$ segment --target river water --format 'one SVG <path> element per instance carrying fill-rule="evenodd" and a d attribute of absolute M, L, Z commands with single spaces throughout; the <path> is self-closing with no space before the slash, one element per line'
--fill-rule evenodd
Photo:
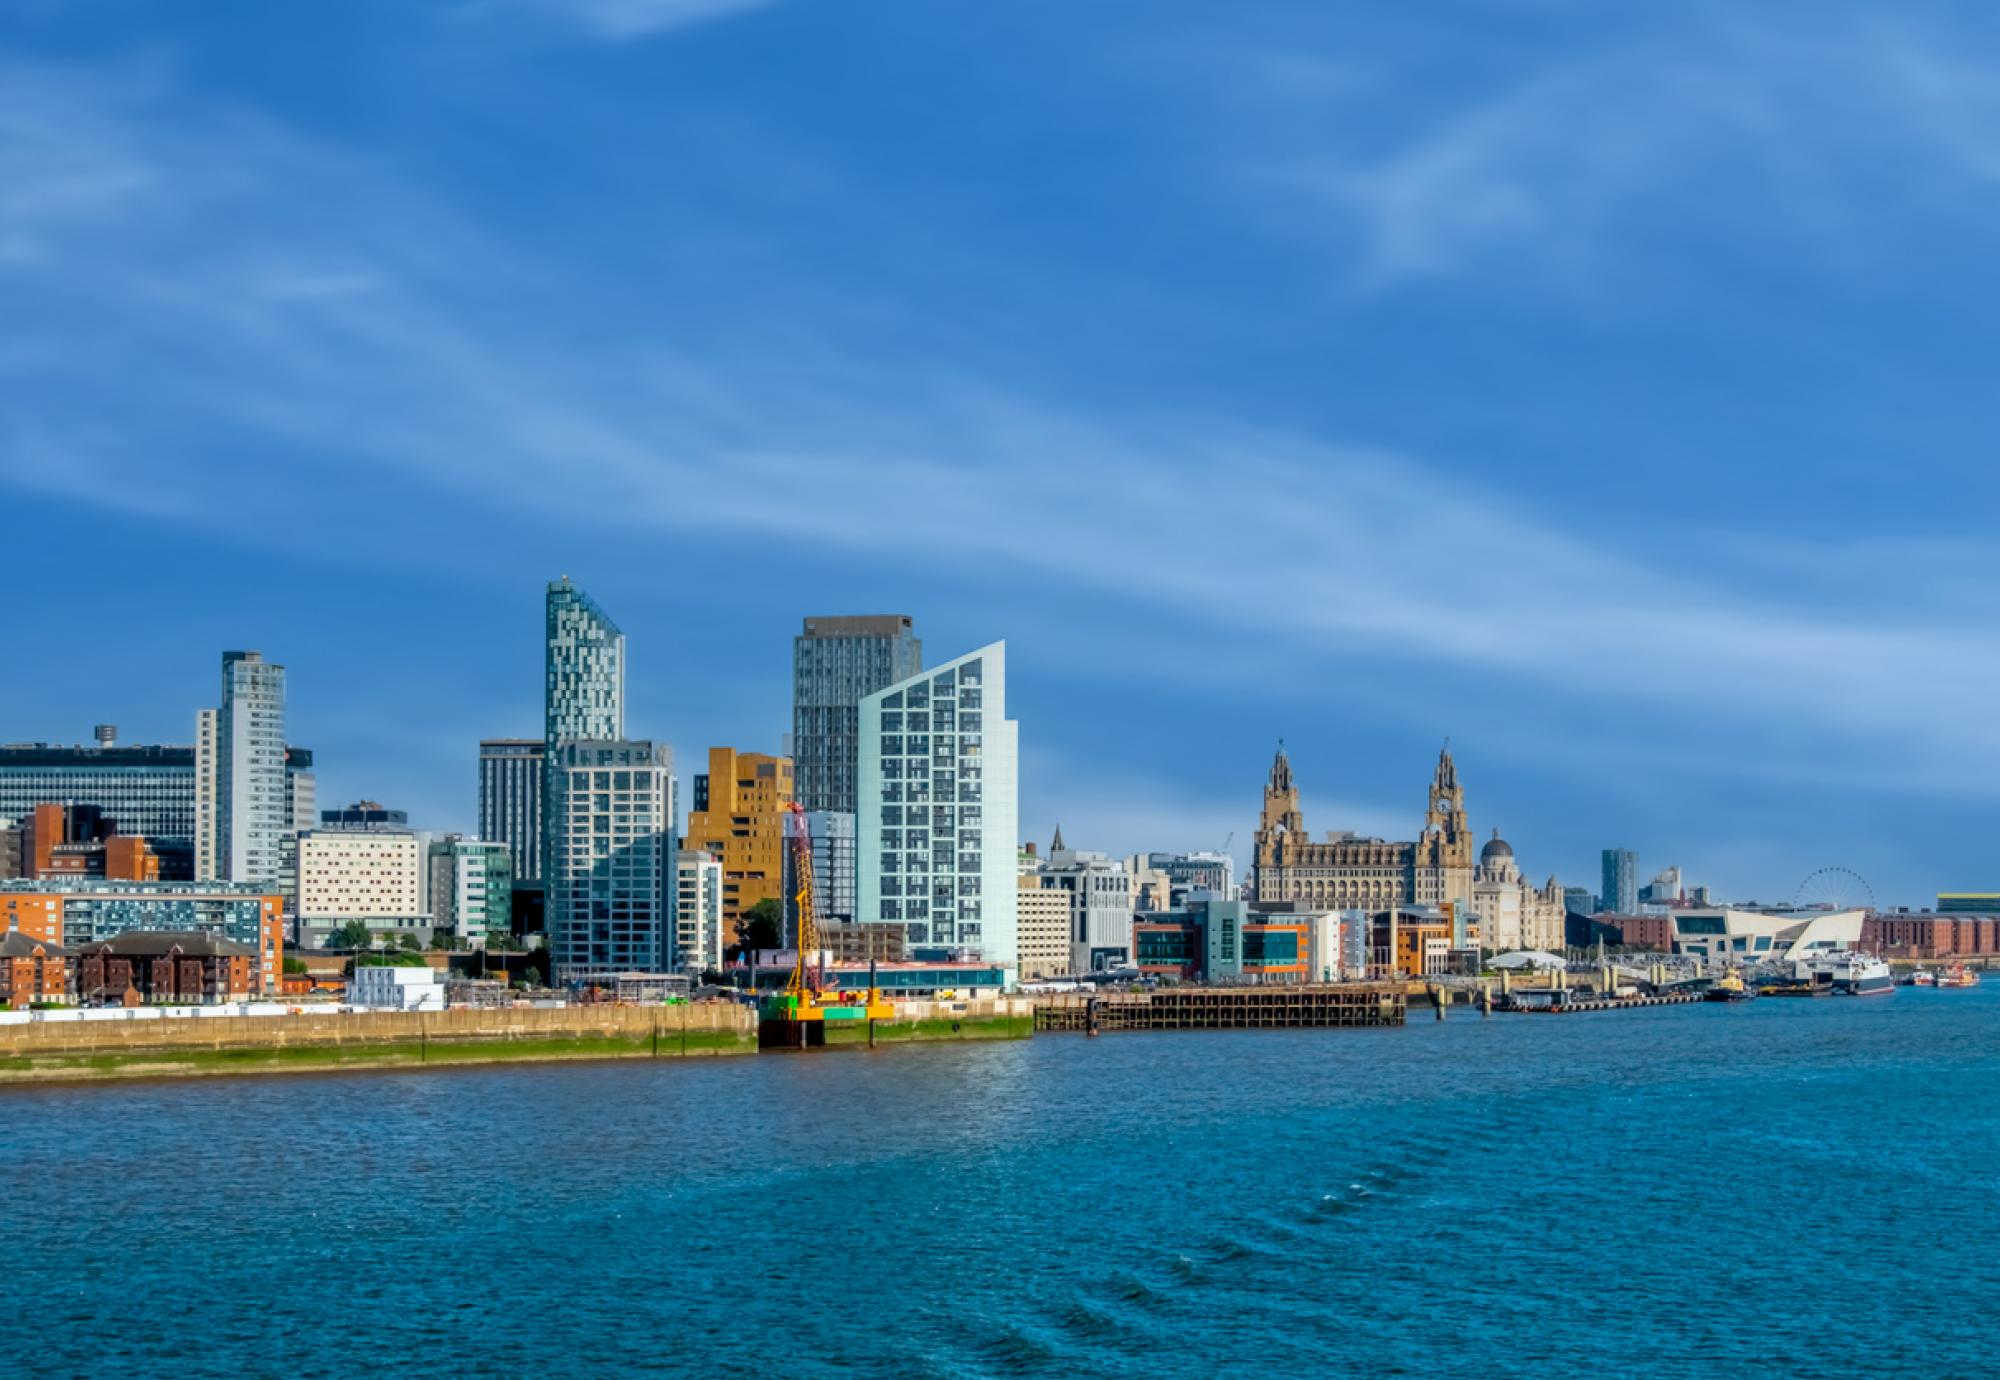
<path fill-rule="evenodd" d="M 2000 981 L 1969 991 L 1567 1015 L 1422 1018 L 1403 1030 L 1132 1034 L 715 1060 L 0 1089 L 0 1147 L 10 1170 L 0 1357 L 42 1375 L 656 1374 L 822 1376 L 1640 1373 L 1661 1376 L 1999 1374 Z"/>

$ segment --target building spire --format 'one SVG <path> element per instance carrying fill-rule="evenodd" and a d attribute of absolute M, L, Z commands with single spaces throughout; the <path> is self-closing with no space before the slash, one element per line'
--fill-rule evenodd
<path fill-rule="evenodd" d="M 1285 750 L 1284 740 L 1280 737 L 1269 778 L 1269 791 L 1279 793 L 1290 792 L 1293 788 L 1293 779 L 1288 757 Z"/>
<path fill-rule="evenodd" d="M 1055 829 L 1050 849 L 1052 857 L 1057 852 L 1066 851 L 1066 847 L 1059 822 L 1058 822 Z"/>

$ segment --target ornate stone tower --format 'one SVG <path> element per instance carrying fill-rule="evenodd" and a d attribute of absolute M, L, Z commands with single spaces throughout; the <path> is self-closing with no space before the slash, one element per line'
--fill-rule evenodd
<path fill-rule="evenodd" d="M 1463 789 L 1458 780 L 1455 763 L 1448 745 L 1442 750 L 1430 789 L 1424 827 L 1417 844 L 1413 882 L 1414 899 L 1418 905 L 1441 905 L 1450 901 L 1463 908 L 1471 903 L 1473 856 L 1471 828 L 1466 816 Z"/>
<path fill-rule="evenodd" d="M 1264 896 L 1264 869 L 1284 866 L 1289 863 L 1304 840 L 1304 830 L 1297 789 L 1288 758 L 1280 741 L 1264 792 L 1262 810 L 1254 844 L 1257 889 L 1253 893 L 1261 899 L 1275 899 Z"/>

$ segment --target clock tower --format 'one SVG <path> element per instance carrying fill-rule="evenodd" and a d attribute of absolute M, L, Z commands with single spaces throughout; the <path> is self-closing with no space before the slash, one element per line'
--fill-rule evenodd
<path fill-rule="evenodd" d="M 1448 742 L 1441 753 L 1430 789 L 1424 827 L 1416 846 L 1413 898 L 1418 905 L 1442 905 L 1448 902 L 1464 907 L 1470 904 L 1473 866 L 1473 836 L 1465 812 L 1464 791 L 1459 782 Z"/>

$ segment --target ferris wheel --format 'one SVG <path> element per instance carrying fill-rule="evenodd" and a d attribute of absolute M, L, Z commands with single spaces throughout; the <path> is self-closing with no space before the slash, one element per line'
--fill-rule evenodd
<path fill-rule="evenodd" d="M 1793 904 L 1795 909 L 1815 909 L 1838 911 L 1858 909 L 1874 910 L 1875 896 L 1868 882 L 1857 871 L 1841 866 L 1827 866 L 1810 873 L 1798 887 Z"/>

